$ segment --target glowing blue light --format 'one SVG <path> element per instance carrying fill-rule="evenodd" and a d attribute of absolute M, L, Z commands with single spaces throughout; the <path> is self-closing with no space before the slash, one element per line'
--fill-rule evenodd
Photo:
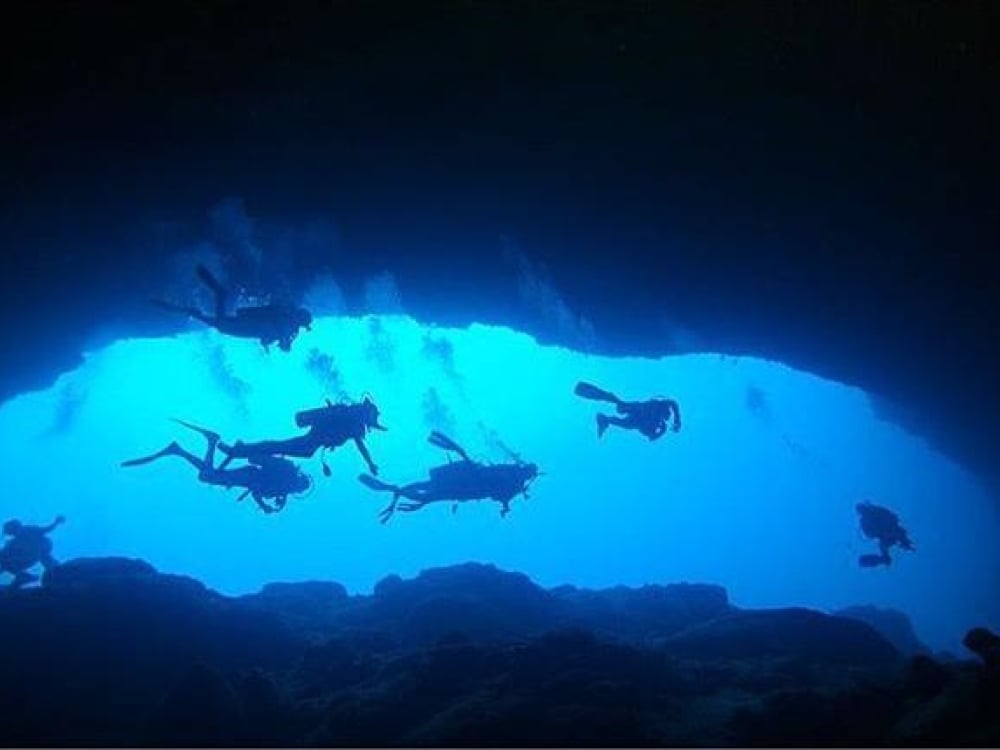
<path fill-rule="evenodd" d="M 208 330 L 165 339 L 121 341 L 96 353 L 46 391 L 24 395 L 0 406 L 0 446 L 6 481 L 2 515 L 42 523 L 63 512 L 69 522 L 55 533 L 56 556 L 119 555 L 142 557 L 164 571 L 193 575 L 225 593 L 251 592 L 267 581 L 326 578 L 363 592 L 388 573 L 411 575 L 426 567 L 477 559 L 527 573 L 543 585 L 566 583 L 594 586 L 687 580 L 722 583 L 738 605 L 840 607 L 864 602 L 897 607 L 912 615 L 919 635 L 934 645 L 951 647 L 972 624 L 1000 625 L 998 513 L 972 477 L 899 428 L 876 417 L 865 393 L 766 361 L 705 355 L 650 359 L 598 357 L 538 344 L 528 335 L 479 324 L 463 330 L 429 328 L 403 316 L 322 319 L 288 353 L 265 353 L 253 342 L 227 340 Z M 365 466 L 350 444 L 327 458 L 334 476 L 322 477 L 318 458 L 304 463 L 317 483 L 310 497 L 292 499 L 284 513 L 267 517 L 219 488 L 198 485 L 192 467 L 172 459 L 136 469 L 120 469 L 119 461 L 156 450 L 174 439 L 200 453 L 201 439 L 169 420 L 175 416 L 211 427 L 231 439 L 283 438 L 297 433 L 292 414 L 343 393 L 355 398 L 371 391 L 391 431 L 373 435 L 368 444 L 387 481 L 415 481 L 445 457 L 425 441 L 429 429 L 443 429 L 483 460 L 505 460 L 504 446 L 543 468 L 529 500 L 516 499 L 506 520 L 492 503 L 433 506 L 380 526 L 376 516 L 389 497 L 370 492 L 355 480 Z M 685 429 L 656 443 L 613 429 L 598 441 L 594 419 L 601 405 L 573 397 L 573 385 L 582 378 L 629 398 L 667 395 L 680 401 Z M 854 503 L 867 497 L 898 511 L 919 550 L 898 555 L 891 569 L 859 569 L 856 558 L 875 547 L 857 532 Z"/>

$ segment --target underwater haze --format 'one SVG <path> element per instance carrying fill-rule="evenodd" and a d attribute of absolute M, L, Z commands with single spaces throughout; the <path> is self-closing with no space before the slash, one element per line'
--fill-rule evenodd
<path fill-rule="evenodd" d="M 865 392 L 769 361 L 707 353 L 649 359 L 597 356 L 539 343 L 525 333 L 482 324 L 459 330 L 432 327 L 401 316 L 323 317 L 286 353 L 201 330 L 167 338 L 122 340 L 87 355 L 82 365 L 44 391 L 21 395 L 0 406 L 0 443 L 7 480 L 2 516 L 42 524 L 63 513 L 68 523 L 53 534 L 56 557 L 119 556 L 141 557 L 163 571 L 190 575 L 227 594 L 254 592 L 269 581 L 335 580 L 362 594 L 387 574 L 412 575 L 425 568 L 472 560 L 526 573 L 544 587 L 567 583 L 589 587 L 689 581 L 724 584 L 735 604 L 748 607 L 805 606 L 829 610 L 862 603 L 896 608 L 910 615 L 918 636 L 934 648 L 958 651 L 961 637 L 973 623 L 1000 629 L 1000 607 L 994 594 L 1000 581 L 1000 513 L 973 476 L 900 427 L 880 418 Z M 383 526 L 377 516 L 391 496 L 370 491 L 356 479 L 366 466 L 351 443 L 326 456 L 332 476 L 323 476 L 319 456 L 301 464 L 315 482 L 309 494 L 291 498 L 283 512 L 265 516 L 250 500 L 237 504 L 238 491 L 200 485 L 191 465 L 174 458 L 135 468 L 121 468 L 121 461 L 154 452 L 173 440 L 200 455 L 204 440 L 171 419 L 176 417 L 219 431 L 225 441 L 291 437 L 298 433 L 294 412 L 341 399 L 355 400 L 371 393 L 389 430 L 367 440 L 383 481 L 400 484 L 420 479 L 447 457 L 426 441 L 430 430 L 445 432 L 477 459 L 499 462 L 515 457 L 538 464 L 543 474 L 503 519 L 496 503 L 433 504 L 415 513 L 397 514 Z M 607 406 L 573 396 L 577 380 L 591 381 L 629 400 L 663 395 L 679 401 L 684 428 L 653 443 L 633 432 L 611 429 L 599 440 L 594 416 Z M 891 567 L 860 568 L 857 557 L 876 548 L 859 534 L 854 505 L 865 498 L 894 509 L 910 533 L 917 551 L 897 553 Z"/>

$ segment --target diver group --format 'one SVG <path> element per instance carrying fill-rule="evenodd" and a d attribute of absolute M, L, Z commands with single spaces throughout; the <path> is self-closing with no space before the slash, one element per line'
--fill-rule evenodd
<path fill-rule="evenodd" d="M 252 442 L 237 440 L 227 442 L 215 431 L 178 419 L 178 424 L 200 435 L 205 447 L 200 456 L 174 441 L 155 453 L 124 461 L 122 467 L 135 467 L 170 457 L 180 458 L 195 468 L 199 482 L 228 489 L 241 488 L 238 502 L 250 497 L 263 513 L 272 514 L 285 508 L 289 497 L 307 492 L 314 482 L 292 459 L 312 458 L 319 451 L 324 475 L 331 476 L 324 455 L 352 441 L 368 468 L 358 480 L 372 491 L 391 493 L 391 501 L 378 515 L 384 525 L 398 512 L 411 513 L 433 503 L 451 503 L 453 510 L 462 502 L 486 500 L 499 504 L 501 518 L 509 515 L 511 502 L 519 496 L 527 497 L 532 484 L 542 473 L 537 465 L 518 459 L 501 464 L 476 461 L 455 441 L 438 431 L 431 432 L 427 441 L 446 452 L 447 462 L 430 468 L 425 479 L 397 485 L 382 480 L 365 440 L 374 431 L 387 431 L 373 397 L 366 394 L 360 402 L 331 403 L 295 413 L 294 420 L 303 433 L 290 438 Z M 289 352 L 301 329 L 310 330 L 312 315 L 304 308 L 278 304 L 238 307 L 233 315 L 227 312 L 229 293 L 208 269 L 199 264 L 195 274 L 215 297 L 215 312 L 211 315 L 190 307 L 155 301 L 159 307 L 188 315 L 226 335 L 257 340 L 267 350 L 275 342 L 282 351 Z M 681 430 L 681 410 L 676 400 L 660 398 L 629 402 L 591 383 L 579 382 L 573 391 L 577 397 L 613 405 L 615 415 L 596 414 L 598 439 L 611 427 L 637 432 L 652 442 Z M 0 549 L 0 571 L 13 575 L 10 587 L 16 589 L 38 579 L 29 570 L 39 565 L 46 569 L 55 565 L 49 533 L 64 521 L 61 516 L 48 526 L 31 526 L 12 519 L 3 524 L 5 543 Z M 866 500 L 856 505 L 862 535 L 878 543 L 878 553 L 860 555 L 858 562 L 861 567 L 889 566 L 893 547 L 911 552 L 915 547 L 894 511 Z"/>

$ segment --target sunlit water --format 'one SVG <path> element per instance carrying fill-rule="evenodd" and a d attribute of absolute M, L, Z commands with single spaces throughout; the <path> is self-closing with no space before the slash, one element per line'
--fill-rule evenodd
<path fill-rule="evenodd" d="M 934 647 L 955 649 L 964 630 L 977 623 L 999 627 L 1000 514 L 971 475 L 900 428 L 877 418 L 865 393 L 772 362 L 707 354 L 649 359 L 599 357 L 539 344 L 526 335 L 499 327 L 431 328 L 404 317 L 323 319 L 287 354 L 202 330 L 170 338 L 122 341 L 94 353 L 47 391 L 19 396 L 0 407 L 0 448 L 6 480 L 1 515 L 44 524 L 61 512 L 69 522 L 54 533 L 57 557 L 121 555 L 145 558 L 161 570 L 191 575 L 226 593 L 252 592 L 271 580 L 329 579 L 362 593 L 387 574 L 411 575 L 426 567 L 475 560 L 526 573 L 543 585 L 570 583 L 590 587 L 688 580 L 724 584 L 737 605 L 837 607 L 867 603 L 900 608 L 911 616 L 919 636 Z M 505 461 L 504 445 L 546 472 L 504 520 L 493 503 L 439 504 L 379 525 L 376 515 L 389 499 L 356 481 L 365 464 L 350 444 L 327 457 L 334 476 L 323 477 L 318 457 L 303 464 L 316 481 L 310 496 L 292 499 L 284 512 L 266 517 L 250 501 L 236 504 L 237 492 L 199 485 L 193 468 L 176 458 L 126 470 L 118 462 L 157 450 L 174 439 L 200 455 L 202 440 L 169 419 L 181 417 L 217 429 L 229 440 L 295 436 L 294 412 L 341 396 L 358 397 L 371 392 L 390 431 L 373 435 L 368 443 L 385 481 L 415 481 L 446 457 L 425 441 L 430 428 L 444 430 L 480 460 Z M 599 441 L 593 418 L 603 405 L 574 397 L 573 385 L 583 378 L 631 399 L 670 395 L 681 403 L 684 429 L 654 442 L 613 428 Z M 891 568 L 860 569 L 856 557 L 875 548 L 858 533 L 854 505 L 866 497 L 898 511 L 919 549 L 897 555 Z"/>

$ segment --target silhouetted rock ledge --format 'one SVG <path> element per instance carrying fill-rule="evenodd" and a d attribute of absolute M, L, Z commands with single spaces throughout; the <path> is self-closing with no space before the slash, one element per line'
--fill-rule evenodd
<path fill-rule="evenodd" d="M 663 641 L 661 645 L 664 650 L 674 655 L 697 659 L 726 659 L 733 660 L 784 656 L 821 664 L 839 664 L 843 666 L 875 667 L 897 663 L 900 658 L 899 652 L 883 637 L 867 625 L 855 620 L 830 616 L 806 609 L 789 608 L 757 611 L 741 611 L 698 624 Z"/>
<path fill-rule="evenodd" d="M 836 610 L 832 614 L 842 617 L 858 620 L 869 625 L 887 639 L 903 654 L 907 656 L 915 656 L 921 654 L 930 654 L 930 649 L 921 642 L 916 635 L 909 619 L 905 613 L 889 608 L 882 608 L 870 605 L 859 605 Z"/>
<path fill-rule="evenodd" d="M 123 745 L 182 746 L 284 745 L 557 746 L 809 744 L 959 743 L 997 739 L 987 710 L 997 682 L 979 661 L 939 664 L 924 654 L 910 664 L 890 641 L 863 621 L 801 609 L 745 610 L 733 607 L 720 586 L 687 584 L 587 590 L 566 586 L 545 591 L 525 576 L 474 563 L 425 571 L 411 580 L 388 576 L 367 596 L 353 596 L 335 582 L 275 583 L 250 596 L 226 597 L 185 576 L 161 574 L 141 559 L 96 558 L 71 560 L 47 573 L 40 588 L 1 592 L 0 603 L 0 744 L 35 746 Z"/>

